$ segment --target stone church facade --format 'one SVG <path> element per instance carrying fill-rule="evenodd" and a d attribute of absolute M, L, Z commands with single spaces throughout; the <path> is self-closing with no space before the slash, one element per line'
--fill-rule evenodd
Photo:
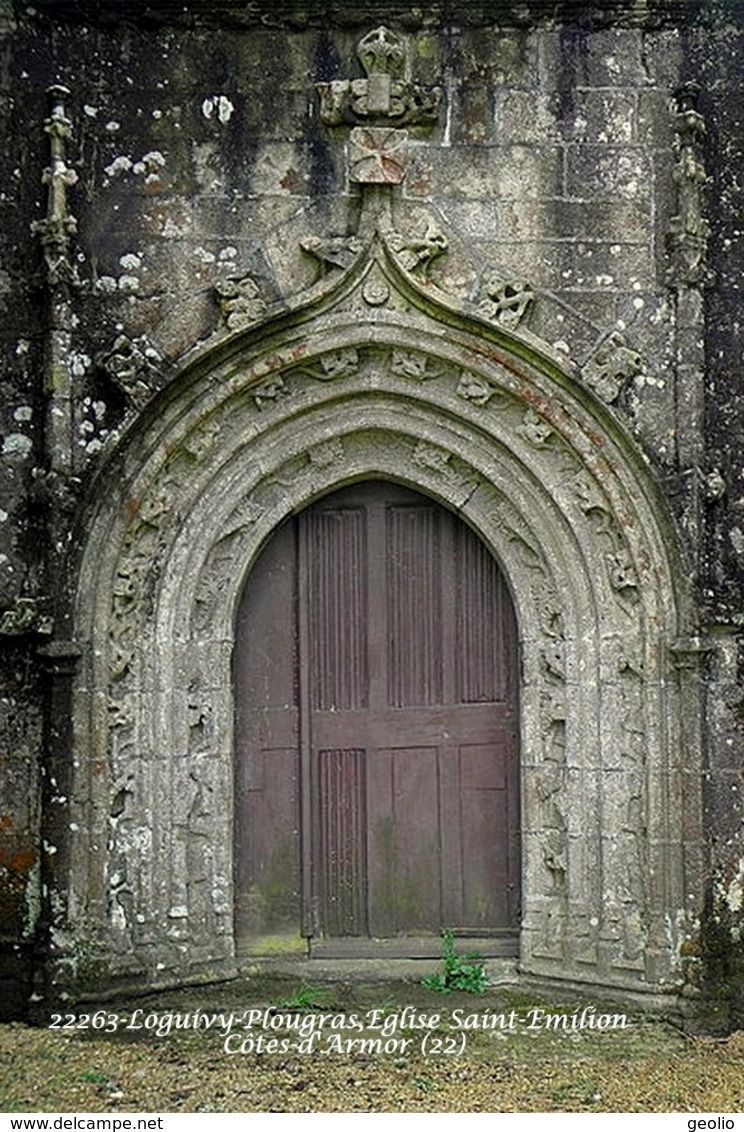
<path fill-rule="evenodd" d="M 666 2 L 382 4 L 131 3 L 19 2 L 0 5 L 6 166 L 2 196 L 3 422 L 0 544 L 2 981 L 12 1015 L 54 998 L 231 978 L 257 955 L 437 955 L 439 931 L 452 927 L 491 955 L 512 955 L 525 978 L 628 995 L 726 1027 L 744 1023 L 741 626 L 741 263 L 744 26 L 736 4 Z"/>

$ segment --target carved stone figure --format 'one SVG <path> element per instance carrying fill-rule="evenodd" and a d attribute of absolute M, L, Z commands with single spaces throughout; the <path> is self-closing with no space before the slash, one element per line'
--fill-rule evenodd
<path fill-rule="evenodd" d="M 627 550 L 621 549 L 615 552 L 606 555 L 606 560 L 610 583 L 613 589 L 625 598 L 635 602 L 637 598 L 638 581 L 636 572 Z"/>
<path fill-rule="evenodd" d="M 301 366 L 299 371 L 318 381 L 331 381 L 350 376 L 358 371 L 360 363 L 359 354 L 355 348 L 347 348 L 342 350 L 326 353 L 320 356 L 316 364 Z"/>
<path fill-rule="evenodd" d="M 521 425 L 515 430 L 521 435 L 532 445 L 537 448 L 545 447 L 554 430 L 532 409 L 526 409 Z"/>
<path fill-rule="evenodd" d="M 353 348 L 322 355 L 320 359 L 320 366 L 324 380 L 331 380 L 357 372 L 359 365 L 359 358 L 358 351 Z"/>
<path fill-rule="evenodd" d="M 426 220 L 416 229 L 408 233 L 393 231 L 386 233 L 387 243 L 396 255 L 400 264 L 405 270 L 412 272 L 420 268 L 424 274 L 430 262 L 447 250 L 448 242 L 446 237 L 431 220 Z"/>
<path fill-rule="evenodd" d="M 355 237 L 338 236 L 325 239 L 313 236 L 300 241 L 301 249 L 316 260 L 319 266 L 319 279 L 334 270 L 344 270 L 351 266 L 363 246 L 362 241 Z"/>
<path fill-rule="evenodd" d="M 390 367 L 392 373 L 419 382 L 427 381 L 440 375 L 442 370 L 431 364 L 431 359 L 427 354 L 396 349 L 392 352 Z"/>
<path fill-rule="evenodd" d="M 459 396 L 479 406 L 485 406 L 491 398 L 493 391 L 487 382 L 468 371 L 463 370 L 456 391 Z"/>
<path fill-rule="evenodd" d="M 267 380 L 262 383 L 255 389 L 253 394 L 255 403 L 260 410 L 269 406 L 281 398 L 289 395 L 290 391 L 281 376 Z"/>

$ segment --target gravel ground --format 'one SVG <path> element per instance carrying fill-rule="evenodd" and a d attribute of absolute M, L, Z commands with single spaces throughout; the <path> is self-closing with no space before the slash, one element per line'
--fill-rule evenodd
<path fill-rule="evenodd" d="M 733 1113 L 744 1111 L 744 1031 L 724 1039 L 687 1038 L 669 1024 L 627 1014 L 627 1028 L 591 1028 L 586 1021 L 624 1008 L 568 1001 L 549 1003 L 513 989 L 495 988 L 482 995 L 438 995 L 415 984 L 335 985 L 307 988 L 288 981 L 264 979 L 106 1004 L 97 1020 L 113 1030 L 47 1029 L 15 1024 L 0 1026 L 0 1110 L 7 1112 L 536 1112 L 568 1111 Z M 234 1025 L 229 1047 L 263 1038 L 263 1048 L 227 1053 L 223 1032 L 203 1027 L 205 1013 L 242 1014 L 247 1009 L 267 1011 L 250 1031 Z M 553 1029 L 535 1009 L 570 1018 L 588 1007 L 583 1028 Z M 195 1011 L 202 1011 L 202 1028 L 156 1033 L 174 1013 L 193 1019 Z M 297 1043 L 325 1019 L 309 1053 L 297 1049 Z M 433 1027 L 421 1028 L 413 1016 L 441 1016 Z M 285 1039 L 294 1048 L 266 1048 L 268 1042 Z M 353 1014 L 363 1028 L 351 1029 Z M 381 1041 L 381 1048 L 358 1043 Z"/>

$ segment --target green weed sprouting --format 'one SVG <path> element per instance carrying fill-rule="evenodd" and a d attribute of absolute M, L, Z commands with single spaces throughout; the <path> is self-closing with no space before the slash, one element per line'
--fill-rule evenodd
<path fill-rule="evenodd" d="M 275 1005 L 280 1009 L 309 1013 L 315 1010 L 327 1010 L 327 993 L 324 989 L 302 984 L 291 998 L 280 1001 Z"/>
<path fill-rule="evenodd" d="M 455 950 L 454 933 L 450 928 L 442 932 L 443 944 L 443 973 L 427 977 L 422 980 L 422 986 L 445 995 L 454 991 L 464 991 L 470 993 L 482 993 L 486 991 L 488 984 L 483 958 L 476 952 L 470 952 L 460 956 Z"/>

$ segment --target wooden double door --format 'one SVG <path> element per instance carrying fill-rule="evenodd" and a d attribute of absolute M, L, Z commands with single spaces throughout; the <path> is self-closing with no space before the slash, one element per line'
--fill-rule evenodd
<path fill-rule="evenodd" d="M 499 567 L 477 536 L 456 516 L 427 498 L 386 481 L 353 485 L 325 497 L 282 525 L 269 540 L 248 580 L 238 613 L 235 655 L 236 727 L 235 851 L 236 933 L 239 944 L 258 952 L 304 937 L 313 950 L 334 953 L 438 954 L 443 927 L 474 938 L 490 954 L 513 953 L 519 912 L 519 832 L 516 633 L 513 607 Z"/>

